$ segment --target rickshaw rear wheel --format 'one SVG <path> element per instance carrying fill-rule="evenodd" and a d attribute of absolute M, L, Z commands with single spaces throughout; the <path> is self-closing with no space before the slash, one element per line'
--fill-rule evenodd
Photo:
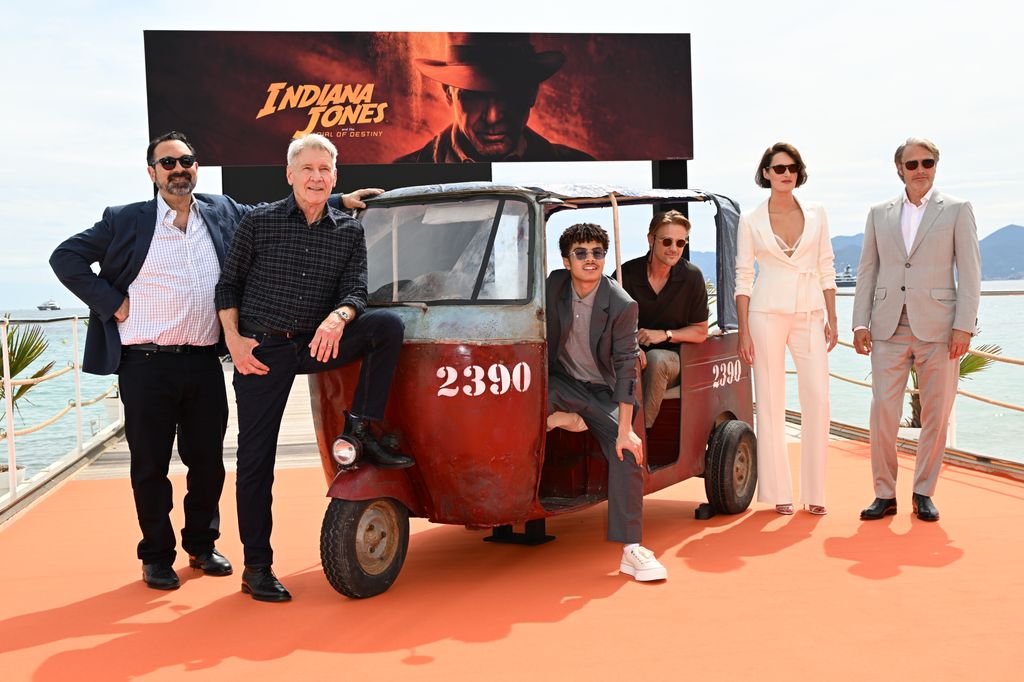
<path fill-rule="evenodd" d="M 328 581 L 335 590 L 349 598 L 366 598 L 382 594 L 393 584 L 401 569 L 408 549 L 409 531 L 408 511 L 401 503 L 389 498 L 359 501 L 352 501 L 334 498 L 329 503 L 322 526 L 320 547 L 323 570 Z"/>
<path fill-rule="evenodd" d="M 738 514 L 747 509 L 753 497 L 757 478 L 756 439 L 751 427 L 741 420 L 729 420 L 722 423 L 713 433 L 706 455 L 704 480 L 707 498 L 714 512 L 724 514 Z"/>

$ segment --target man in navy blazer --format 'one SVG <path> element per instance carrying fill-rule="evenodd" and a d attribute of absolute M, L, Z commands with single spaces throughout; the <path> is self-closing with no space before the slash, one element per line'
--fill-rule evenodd
<path fill-rule="evenodd" d="M 106 209 L 100 222 L 63 242 L 51 255 L 50 265 L 63 284 L 91 308 L 82 369 L 95 374 L 119 373 L 119 389 L 125 409 L 125 431 L 131 454 L 131 479 L 142 537 L 137 549 L 146 585 L 156 589 L 176 589 L 181 583 L 172 567 L 175 556 L 175 535 L 169 519 L 173 494 L 167 474 L 175 437 L 182 462 L 189 468 L 182 545 L 190 555 L 189 565 L 209 575 L 230 575 L 233 567 L 213 546 L 219 535 L 219 501 L 224 479 L 222 450 L 228 412 L 223 372 L 218 358 L 223 349 L 213 290 L 237 224 L 253 208 L 220 195 L 194 194 L 198 168 L 195 151 L 183 133 L 171 131 L 152 140 L 147 150 L 148 173 L 158 191 L 155 199 Z M 360 199 L 380 190 L 361 190 L 339 198 L 346 208 L 364 207 Z M 98 275 L 90 268 L 99 263 Z"/>

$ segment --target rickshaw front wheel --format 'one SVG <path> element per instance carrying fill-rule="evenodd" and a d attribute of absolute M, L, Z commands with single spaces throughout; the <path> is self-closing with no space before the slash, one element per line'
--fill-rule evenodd
<path fill-rule="evenodd" d="M 390 498 L 356 501 L 333 498 L 328 505 L 321 531 L 321 557 L 324 573 L 332 587 L 340 593 L 351 598 L 367 598 L 383 593 L 393 584 L 401 569 L 407 552 L 409 535 L 408 512 L 404 505 Z"/>
<path fill-rule="evenodd" d="M 705 466 L 705 486 L 707 498 L 714 512 L 724 514 L 736 514 L 747 510 L 753 497 L 757 478 L 756 439 L 752 427 L 740 420 L 728 420 L 719 425 L 713 434 L 707 450 Z"/>

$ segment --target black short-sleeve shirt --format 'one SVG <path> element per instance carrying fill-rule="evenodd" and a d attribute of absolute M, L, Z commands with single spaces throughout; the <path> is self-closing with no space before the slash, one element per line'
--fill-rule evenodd
<path fill-rule="evenodd" d="M 672 268 L 669 279 L 659 293 L 655 294 L 648 279 L 647 272 L 648 255 L 622 263 L 622 282 L 625 290 L 639 305 L 639 328 L 666 330 L 682 328 L 708 319 L 708 297 L 703 275 L 698 267 L 682 259 Z M 642 347 L 645 351 L 651 348 L 673 350 L 678 349 L 678 344 L 667 341 L 650 347 Z"/>

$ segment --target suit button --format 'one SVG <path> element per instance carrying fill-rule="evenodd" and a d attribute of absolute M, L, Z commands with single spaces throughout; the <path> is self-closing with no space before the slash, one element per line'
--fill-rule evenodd
<path fill-rule="evenodd" d="M 911 266 L 911 264 L 909 262 L 905 264 L 905 267 L 909 269 Z"/>
<path fill-rule="evenodd" d="M 906 287 L 905 286 L 901 286 L 901 291 L 905 291 L 906 289 Z"/>

